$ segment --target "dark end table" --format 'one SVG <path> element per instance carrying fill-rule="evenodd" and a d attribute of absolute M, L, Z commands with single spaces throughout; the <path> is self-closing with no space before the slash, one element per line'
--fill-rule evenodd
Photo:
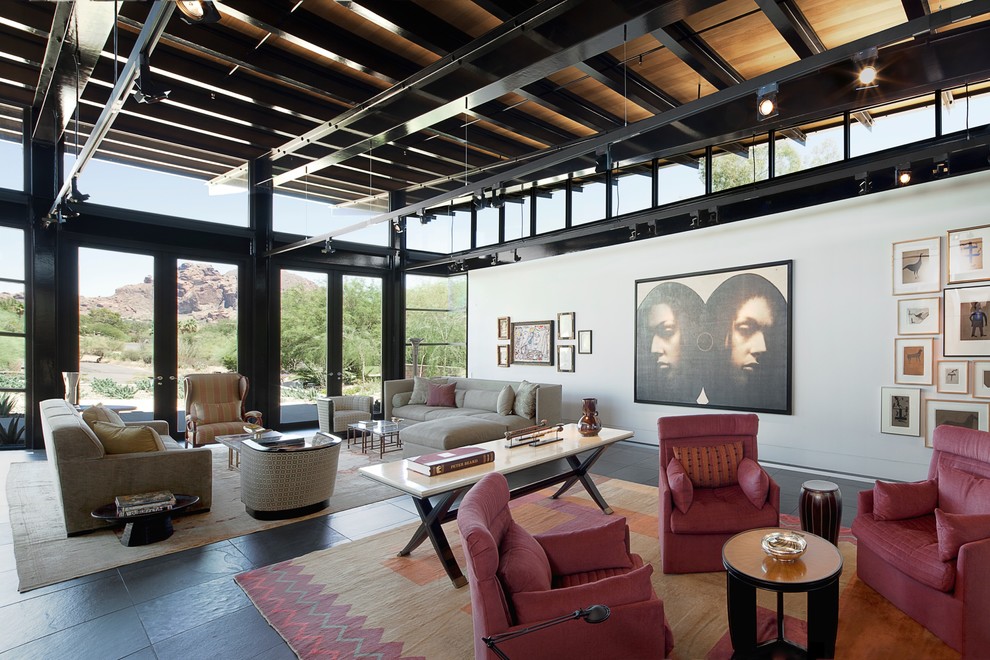
<path fill-rule="evenodd" d="M 154 512 L 135 515 L 124 515 L 120 513 L 115 503 L 107 504 L 92 511 L 91 515 L 96 518 L 118 523 L 126 523 L 123 535 L 120 539 L 121 544 L 128 547 L 141 546 L 167 539 L 173 534 L 172 515 L 188 508 L 199 502 L 200 497 L 192 495 L 180 495 L 175 495 L 176 502 L 170 509 Z"/>

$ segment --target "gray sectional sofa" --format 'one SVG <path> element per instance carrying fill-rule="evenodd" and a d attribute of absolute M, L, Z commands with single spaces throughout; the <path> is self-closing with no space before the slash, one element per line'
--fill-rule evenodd
<path fill-rule="evenodd" d="M 423 403 L 410 403 L 416 379 L 393 380 L 384 382 L 384 419 L 401 418 L 406 426 L 400 433 L 403 444 L 403 455 L 409 457 L 500 438 L 507 431 L 525 428 L 543 419 L 553 423 L 560 421 L 562 388 L 560 384 L 537 384 L 533 415 L 528 417 L 517 414 L 499 414 L 498 409 L 499 396 L 505 386 L 510 386 L 514 394 L 520 391 L 521 382 L 466 378 L 436 379 L 447 384 L 455 384 L 455 406 L 430 406 Z"/>

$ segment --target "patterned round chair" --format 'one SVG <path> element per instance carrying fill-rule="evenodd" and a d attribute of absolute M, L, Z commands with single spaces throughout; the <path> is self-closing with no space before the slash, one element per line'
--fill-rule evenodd
<path fill-rule="evenodd" d="M 319 433 L 301 446 L 264 448 L 249 441 L 245 442 L 240 452 L 241 498 L 248 514 L 257 519 L 281 519 L 302 516 L 325 508 L 334 491 L 341 443 L 341 438 L 328 434 Z"/>

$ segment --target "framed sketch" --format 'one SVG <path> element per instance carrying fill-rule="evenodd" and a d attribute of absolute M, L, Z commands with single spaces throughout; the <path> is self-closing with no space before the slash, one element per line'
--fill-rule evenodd
<path fill-rule="evenodd" d="M 554 322 L 550 320 L 544 321 L 511 323 L 511 362 L 515 364 L 524 364 L 548 366 L 554 366 Z"/>
<path fill-rule="evenodd" d="M 636 359 L 634 373 L 634 397 L 636 402 L 787 414 L 791 412 L 791 350 L 792 261 L 784 261 L 728 269 L 642 280 L 635 282 L 636 318 Z"/>
<path fill-rule="evenodd" d="M 567 312 L 569 313 L 557 313 L 557 340 L 573 340 L 575 337 L 575 317 L 574 313 Z"/>
<path fill-rule="evenodd" d="M 577 333 L 578 340 L 577 345 L 579 354 L 592 354 L 592 330 L 582 330 Z"/>
<path fill-rule="evenodd" d="M 922 413 L 920 407 L 920 388 L 881 387 L 881 433 L 907 435 L 916 437 L 921 435 L 920 424 Z"/>
<path fill-rule="evenodd" d="M 986 280 L 990 279 L 990 260 L 986 259 L 984 254 L 985 248 L 990 247 L 990 226 L 983 226 L 949 231 L 947 244 L 948 260 L 948 284 Z"/>
<path fill-rule="evenodd" d="M 936 363 L 936 390 L 941 393 L 960 394 L 969 394 L 969 362 L 965 361 L 941 360 Z"/>
<path fill-rule="evenodd" d="M 497 345 L 497 367 L 506 367 L 506 368 L 510 366 L 510 346 L 506 344 Z"/>
<path fill-rule="evenodd" d="M 905 339 L 897 338 L 895 342 L 895 384 L 933 385 L 933 339 Z"/>
<path fill-rule="evenodd" d="M 498 317 L 497 322 L 497 338 L 500 340 L 508 340 L 510 337 L 510 317 Z"/>
<path fill-rule="evenodd" d="M 943 320 L 944 337 L 943 352 L 946 357 L 990 356 L 990 286 L 984 285 L 946 289 L 943 293 Z"/>
<path fill-rule="evenodd" d="M 575 372 L 575 347 L 572 345 L 557 345 L 557 370 L 560 372 Z"/>
<path fill-rule="evenodd" d="M 973 390 L 972 395 L 977 398 L 986 398 L 990 399 L 990 361 L 976 361 L 972 363 L 973 377 Z"/>
<path fill-rule="evenodd" d="M 941 280 L 940 237 L 928 238 L 894 243 L 892 261 L 893 295 L 939 292 Z"/>
<path fill-rule="evenodd" d="M 988 411 L 990 411 L 990 404 L 985 402 L 967 401 L 927 400 L 926 429 L 926 447 L 932 447 L 932 435 L 936 427 L 940 425 L 952 425 L 977 430 L 988 431 Z"/>
<path fill-rule="evenodd" d="M 937 297 L 905 299 L 898 300 L 898 326 L 897 335 L 914 335 L 937 334 L 941 333 L 941 299 Z"/>

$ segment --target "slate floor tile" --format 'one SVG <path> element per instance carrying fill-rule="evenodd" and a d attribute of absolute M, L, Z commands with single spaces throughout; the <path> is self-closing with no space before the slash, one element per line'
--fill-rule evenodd
<path fill-rule="evenodd" d="M 23 660 L 49 660 L 53 658 L 122 658 L 150 647 L 150 642 L 143 626 L 134 609 L 129 607 L 33 640 L 0 654 L 0 660 L 12 659 Z"/>
<path fill-rule="evenodd" d="M 159 660 L 187 660 L 191 658 L 210 658 L 210 660 L 236 660 L 253 657 L 259 649 L 273 649 L 284 643 L 280 636 L 269 625 L 252 604 L 229 613 L 164 640 L 155 644 L 154 649 Z"/>
<path fill-rule="evenodd" d="M 197 585 L 140 603 L 135 606 L 148 634 L 150 641 L 154 644 L 219 618 L 250 605 L 249 599 L 230 577 L 223 577 L 213 581 Z"/>

